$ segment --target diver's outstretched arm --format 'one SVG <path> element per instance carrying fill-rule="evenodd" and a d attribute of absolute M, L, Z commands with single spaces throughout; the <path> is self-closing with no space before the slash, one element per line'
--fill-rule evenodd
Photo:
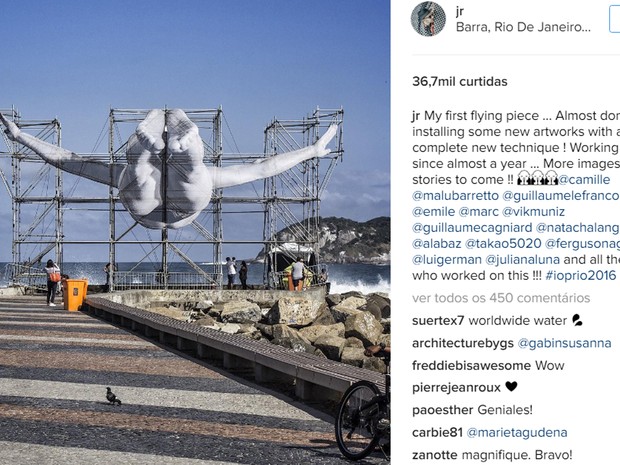
<path fill-rule="evenodd" d="M 213 180 L 215 188 L 221 188 L 233 186 L 265 178 L 279 174 L 306 160 L 316 157 L 323 157 L 331 152 L 326 146 L 334 137 L 338 128 L 338 124 L 332 124 L 325 133 L 315 144 L 301 149 L 260 160 L 252 164 L 242 165 L 238 165 L 220 168 L 209 168 L 213 170 Z"/>
<path fill-rule="evenodd" d="M 28 147 L 48 163 L 65 171 L 98 182 L 118 188 L 118 180 L 124 166 L 111 165 L 93 160 L 89 160 L 74 153 L 55 145 L 41 140 L 29 134 L 22 132 L 13 122 L 8 120 L 0 112 L 0 120 L 6 128 L 6 132 L 10 139 Z"/>

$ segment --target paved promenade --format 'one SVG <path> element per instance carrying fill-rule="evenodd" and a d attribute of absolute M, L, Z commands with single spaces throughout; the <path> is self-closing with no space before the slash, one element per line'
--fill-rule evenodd
<path fill-rule="evenodd" d="M 350 464 L 341 457 L 334 439 L 332 419 L 284 397 L 232 376 L 210 365 L 186 358 L 139 336 L 83 313 L 64 311 L 61 302 L 57 308 L 44 306 L 45 297 L 1 297 L 0 302 L 0 465 L 78 464 L 223 465 L 231 464 L 258 465 L 281 464 Z M 122 406 L 110 405 L 105 398 L 107 385 L 122 400 Z M 378 465 L 390 463 L 378 454 L 357 463 Z"/>

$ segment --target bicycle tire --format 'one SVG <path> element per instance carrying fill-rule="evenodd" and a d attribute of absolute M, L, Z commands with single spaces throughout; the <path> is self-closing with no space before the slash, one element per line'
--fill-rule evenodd
<path fill-rule="evenodd" d="M 369 455 L 376 447 L 381 437 L 374 430 L 372 419 L 381 410 L 378 405 L 374 406 L 370 412 L 359 414 L 359 407 L 381 393 L 379 389 L 375 384 L 365 380 L 354 383 L 346 390 L 340 402 L 335 423 L 335 432 L 337 444 L 342 454 L 347 458 L 353 460 L 359 460 Z"/>

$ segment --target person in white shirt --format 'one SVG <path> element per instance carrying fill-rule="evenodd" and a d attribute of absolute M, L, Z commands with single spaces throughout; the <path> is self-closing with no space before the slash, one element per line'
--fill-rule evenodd
<path fill-rule="evenodd" d="M 235 257 L 229 258 L 231 257 L 226 257 L 226 265 L 228 281 L 228 286 L 227 284 L 228 289 L 232 289 L 237 271 L 236 268 L 236 259 Z"/>

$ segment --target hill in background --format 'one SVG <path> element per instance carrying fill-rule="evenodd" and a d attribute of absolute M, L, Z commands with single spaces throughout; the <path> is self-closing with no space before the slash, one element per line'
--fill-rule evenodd
<path fill-rule="evenodd" d="M 384 264 L 390 262 L 390 217 L 378 217 L 365 222 L 359 222 L 344 218 L 332 217 L 320 218 L 320 260 L 324 263 L 371 263 Z M 296 229 L 294 225 L 277 232 L 277 240 L 283 242 L 296 242 L 298 239 L 292 231 Z"/>

